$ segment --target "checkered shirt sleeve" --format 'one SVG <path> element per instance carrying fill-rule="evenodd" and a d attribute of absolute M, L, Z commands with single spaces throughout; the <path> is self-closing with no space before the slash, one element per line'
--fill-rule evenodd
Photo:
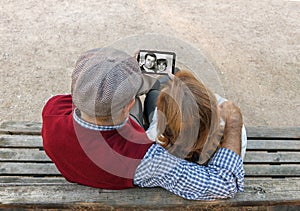
<path fill-rule="evenodd" d="M 237 191 L 243 191 L 244 187 L 244 170 L 241 158 L 235 153 L 228 149 L 222 148 L 217 151 L 207 166 L 203 166 L 183 160 L 174 156 L 167 152 L 164 148 L 157 144 L 154 144 L 148 151 L 138 167 L 135 173 L 134 181 L 135 185 L 142 187 L 161 187 L 175 194 L 187 199 L 196 200 L 210 200 L 226 198 L 232 198 Z"/>

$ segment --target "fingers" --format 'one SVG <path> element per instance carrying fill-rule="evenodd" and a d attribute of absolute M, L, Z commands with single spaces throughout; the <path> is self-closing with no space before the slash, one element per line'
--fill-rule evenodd
<path fill-rule="evenodd" d="M 134 53 L 133 57 L 137 59 L 140 52 L 140 50 L 136 50 Z"/>

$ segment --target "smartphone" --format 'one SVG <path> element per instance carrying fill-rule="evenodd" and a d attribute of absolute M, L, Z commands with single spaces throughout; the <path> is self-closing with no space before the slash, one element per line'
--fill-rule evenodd
<path fill-rule="evenodd" d="M 158 51 L 148 50 L 140 50 L 137 59 L 139 63 L 142 73 L 149 74 L 158 74 L 158 75 L 171 73 L 174 74 L 175 70 L 175 66 L 176 56 L 175 52 Z"/>

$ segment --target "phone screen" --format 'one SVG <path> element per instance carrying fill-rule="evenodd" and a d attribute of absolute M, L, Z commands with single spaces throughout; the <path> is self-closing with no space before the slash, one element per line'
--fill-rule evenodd
<path fill-rule="evenodd" d="M 142 73 L 151 74 L 157 74 L 161 75 L 162 74 L 166 74 L 170 73 L 174 74 L 175 70 L 176 53 L 172 52 L 161 51 L 145 50 L 140 50 L 137 59 L 139 63 Z"/>

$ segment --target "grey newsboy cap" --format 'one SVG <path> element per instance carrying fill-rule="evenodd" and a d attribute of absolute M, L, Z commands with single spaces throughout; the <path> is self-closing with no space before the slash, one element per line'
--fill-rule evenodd
<path fill-rule="evenodd" d="M 78 60 L 72 75 L 72 97 L 74 105 L 81 111 L 90 116 L 105 117 L 112 116 L 126 106 L 137 94 L 142 82 L 142 74 L 139 65 L 135 58 L 121 51 L 111 48 L 98 48 L 85 52 Z"/>

